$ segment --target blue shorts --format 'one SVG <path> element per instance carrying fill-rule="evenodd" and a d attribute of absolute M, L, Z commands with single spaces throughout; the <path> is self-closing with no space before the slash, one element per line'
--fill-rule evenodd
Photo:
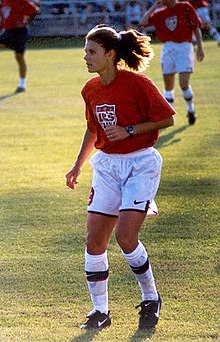
<path fill-rule="evenodd" d="M 28 38 L 28 30 L 25 26 L 24 28 L 19 28 L 8 30 L 5 31 L 0 37 L 0 43 L 13 50 L 17 53 L 24 53 L 24 52 L 26 49 L 26 45 Z"/>

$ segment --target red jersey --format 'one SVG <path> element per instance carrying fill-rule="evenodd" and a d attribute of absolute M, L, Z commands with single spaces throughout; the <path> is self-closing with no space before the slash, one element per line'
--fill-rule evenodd
<path fill-rule="evenodd" d="M 37 14 L 38 7 L 32 3 L 31 3 L 27 0 L 2 0 L 1 11 L 2 22 L 1 25 L 7 30 L 24 27 L 26 25 L 27 19 L 27 18 L 35 13 Z"/>
<path fill-rule="evenodd" d="M 189 0 L 189 2 L 195 9 L 199 8 L 208 7 L 208 2 L 203 0 Z"/>
<path fill-rule="evenodd" d="M 158 139 L 159 135 L 159 131 L 152 131 L 148 133 L 135 135 L 131 138 L 110 142 L 103 129 L 108 125 L 118 125 L 124 127 L 128 125 L 134 125 L 150 121 L 157 122 L 172 116 L 175 112 L 165 99 L 153 82 L 144 75 L 135 73 L 131 71 L 121 70 L 110 84 L 106 85 L 102 84 L 98 75 L 87 81 L 82 90 L 82 94 L 86 107 L 85 113 L 87 122 L 87 126 L 89 130 L 97 135 L 95 147 L 108 154 L 121 153 L 128 153 L 148 147 L 153 146 Z"/>
<path fill-rule="evenodd" d="M 179 2 L 173 8 L 168 8 L 168 7 L 160 9 L 152 14 L 147 25 L 148 26 L 155 26 L 157 38 L 162 42 L 170 41 L 178 43 L 187 42 L 192 42 L 193 33 L 197 27 L 201 27 L 201 22 L 194 9 L 189 3 L 185 2 Z"/>

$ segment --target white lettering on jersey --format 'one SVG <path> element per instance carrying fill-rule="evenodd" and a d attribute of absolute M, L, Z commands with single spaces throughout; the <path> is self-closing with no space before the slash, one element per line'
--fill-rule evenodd
<path fill-rule="evenodd" d="M 177 26 L 177 16 L 173 16 L 173 17 L 166 18 L 165 22 L 166 26 L 170 31 L 174 31 Z"/>
<path fill-rule="evenodd" d="M 116 125 L 117 121 L 117 117 L 115 111 L 115 105 L 104 104 L 102 105 L 97 105 L 96 108 L 96 115 L 99 123 L 102 127 L 104 129 L 109 125 Z"/>

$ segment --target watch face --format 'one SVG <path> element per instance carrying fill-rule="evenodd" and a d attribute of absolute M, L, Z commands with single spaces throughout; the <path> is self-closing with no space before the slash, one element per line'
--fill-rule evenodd
<path fill-rule="evenodd" d="M 133 134 L 134 132 L 134 127 L 132 126 L 127 126 L 126 129 L 129 134 Z"/>

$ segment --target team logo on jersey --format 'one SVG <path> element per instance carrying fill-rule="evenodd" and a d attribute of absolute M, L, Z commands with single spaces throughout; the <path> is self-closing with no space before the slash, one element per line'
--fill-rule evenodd
<path fill-rule="evenodd" d="M 166 19 L 165 24 L 166 22 L 166 26 L 170 31 L 174 31 L 176 29 L 177 25 L 177 16 L 172 16 L 174 17 L 170 17 Z"/>
<path fill-rule="evenodd" d="M 11 9 L 9 6 L 5 6 L 4 8 L 3 6 L 3 17 L 6 19 L 9 17 Z"/>
<path fill-rule="evenodd" d="M 117 118 L 115 112 L 115 105 L 112 105 L 105 104 L 101 105 L 97 105 L 96 108 L 96 115 L 99 123 L 102 127 L 103 129 L 107 127 L 105 126 L 112 125 L 116 125 L 117 121 Z"/>

